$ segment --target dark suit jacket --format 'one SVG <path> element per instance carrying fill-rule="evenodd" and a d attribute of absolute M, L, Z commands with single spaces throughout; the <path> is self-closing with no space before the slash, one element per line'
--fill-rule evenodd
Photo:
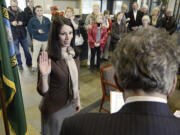
<path fill-rule="evenodd" d="M 119 112 L 112 114 L 101 114 L 103 113 L 95 114 L 82 114 L 66 119 L 65 120 L 63 124 L 62 129 L 61 135 L 180 135 L 180 119 L 173 116 L 173 115 L 170 111 L 167 104 L 154 102 L 132 102 L 134 103 L 129 103 L 124 106 L 123 107 Z"/>
<path fill-rule="evenodd" d="M 39 82 L 40 77 L 40 73 L 37 74 L 39 74 L 38 77 L 37 89 L 40 95 L 41 94 L 43 97 L 43 101 L 41 105 L 40 109 L 43 114 L 51 114 L 55 112 L 56 112 L 67 104 L 67 102 L 72 100 L 72 87 L 70 75 L 67 64 L 66 63 L 64 59 L 55 60 L 51 59 L 51 72 L 49 76 L 49 90 L 45 94 L 41 92 L 40 88 L 42 87 Z M 79 71 L 79 67 L 80 61 L 79 63 L 79 58 L 78 56 L 75 60 L 78 69 Z"/>
<path fill-rule="evenodd" d="M 136 21 L 134 17 L 133 11 L 130 11 L 127 16 L 129 16 L 126 18 L 130 18 L 129 27 L 130 30 L 133 30 L 131 28 L 133 27 L 142 25 L 142 21 L 143 13 L 141 11 L 137 11 Z"/>
<path fill-rule="evenodd" d="M 33 6 L 33 11 L 31 11 L 30 7 L 27 6 L 24 10 L 25 15 L 26 19 L 26 24 L 28 24 L 28 22 L 29 22 L 31 18 L 35 16 L 35 8 Z"/>
<path fill-rule="evenodd" d="M 169 33 L 170 34 L 172 34 L 176 31 L 177 25 L 176 19 L 174 17 L 170 16 L 172 17 L 169 17 L 166 16 L 162 18 L 161 27 L 165 28 Z"/>

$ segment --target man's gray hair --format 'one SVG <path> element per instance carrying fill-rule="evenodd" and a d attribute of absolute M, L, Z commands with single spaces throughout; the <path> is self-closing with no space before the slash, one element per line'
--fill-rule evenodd
<path fill-rule="evenodd" d="M 152 28 L 144 28 L 135 32 L 132 32 L 128 34 L 118 42 L 117 46 L 114 52 L 113 51 L 112 61 L 119 86 L 125 90 L 134 90 L 132 91 L 142 90 L 146 92 L 158 92 L 162 94 L 168 94 L 173 86 L 173 83 L 178 70 L 178 66 L 180 62 L 179 58 L 180 56 L 179 46 L 176 45 L 176 43 L 170 35 L 164 31 L 160 29 Z"/>

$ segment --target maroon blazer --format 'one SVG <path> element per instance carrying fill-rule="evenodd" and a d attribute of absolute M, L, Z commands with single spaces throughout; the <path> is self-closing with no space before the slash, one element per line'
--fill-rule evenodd
<path fill-rule="evenodd" d="M 93 23 L 92 26 L 92 28 L 88 30 L 88 39 L 90 47 L 90 48 L 94 48 L 95 46 L 96 38 L 98 29 L 97 24 L 98 23 Z M 106 43 L 107 37 L 108 36 L 107 29 L 105 27 L 101 26 L 101 33 L 100 44 L 101 52 L 103 50 Z"/>

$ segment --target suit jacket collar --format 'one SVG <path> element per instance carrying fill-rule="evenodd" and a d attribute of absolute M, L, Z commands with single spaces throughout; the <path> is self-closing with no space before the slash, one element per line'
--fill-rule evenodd
<path fill-rule="evenodd" d="M 165 103 L 155 102 L 141 101 L 143 102 L 139 101 L 141 102 L 134 102 L 125 104 L 122 108 L 118 113 L 123 114 L 133 114 L 138 115 L 136 114 L 143 115 L 156 115 L 168 117 L 174 117 L 174 116 L 170 110 L 167 104 Z"/>
<path fill-rule="evenodd" d="M 141 11 L 137 10 L 136 21 L 137 19 L 138 18 L 141 16 Z M 133 18 L 135 21 L 134 17 L 134 13 L 132 9 L 130 12 L 130 14 Z"/>

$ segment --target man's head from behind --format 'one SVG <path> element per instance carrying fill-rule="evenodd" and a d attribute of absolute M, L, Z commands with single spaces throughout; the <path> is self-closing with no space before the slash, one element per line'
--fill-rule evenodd
<path fill-rule="evenodd" d="M 112 61 L 115 68 L 115 72 L 117 80 L 118 85 L 126 92 L 130 92 L 136 95 L 140 90 L 148 95 L 149 94 L 157 93 L 166 97 L 175 86 L 177 69 L 178 69 L 179 59 L 179 47 L 175 44 L 176 42 L 165 32 L 161 30 L 154 28 L 146 28 L 133 32 L 127 35 L 123 38 L 121 40 L 117 45 L 117 47 L 113 54 Z"/>

